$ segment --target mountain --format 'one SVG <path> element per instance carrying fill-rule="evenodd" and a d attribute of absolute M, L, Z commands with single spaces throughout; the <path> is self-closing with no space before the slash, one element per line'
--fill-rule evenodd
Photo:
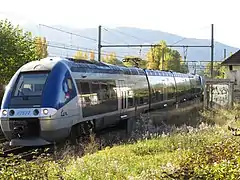
<path fill-rule="evenodd" d="M 94 48 L 97 54 L 97 51 L 98 28 L 78 29 L 69 28 L 64 26 L 54 26 L 54 28 L 58 28 L 66 32 L 59 31 L 51 28 L 44 25 L 38 25 L 28 24 L 23 27 L 24 29 L 32 32 L 34 36 L 45 36 L 50 43 L 50 47 L 48 49 L 50 55 L 72 56 L 78 48 L 88 51 Z M 102 28 L 102 44 L 110 43 L 113 44 L 148 44 L 159 43 L 161 39 L 166 41 L 168 45 L 174 44 L 180 40 L 182 40 L 175 45 L 210 45 L 210 39 L 205 39 L 185 38 L 180 36 L 165 32 L 147 29 L 143 29 L 126 27 L 119 27 L 115 29 L 108 29 Z M 189 47 L 187 50 L 187 61 L 210 61 L 210 48 L 207 47 L 203 48 L 195 48 Z M 106 54 L 106 52 L 116 52 L 120 59 L 125 55 L 141 55 L 144 59 L 146 52 L 150 49 L 148 48 L 102 48 L 102 54 Z M 219 61 L 223 59 L 223 52 L 225 48 L 227 51 L 227 56 L 229 56 L 230 52 L 235 53 L 239 48 L 229 46 L 225 44 L 215 41 L 214 60 Z M 172 48 L 179 51 L 183 57 L 184 48 Z M 86 37 L 90 37 L 92 39 L 83 38 L 82 36 Z M 71 32 L 73 34 L 65 33 L 67 32 Z"/>

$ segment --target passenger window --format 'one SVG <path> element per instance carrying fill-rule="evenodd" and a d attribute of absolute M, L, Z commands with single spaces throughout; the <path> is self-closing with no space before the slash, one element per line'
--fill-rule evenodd
<path fill-rule="evenodd" d="M 110 94 L 108 90 L 108 86 L 107 83 L 101 83 L 101 100 L 105 100 L 104 101 L 109 99 L 110 98 L 109 95 Z"/>
<path fill-rule="evenodd" d="M 92 84 L 92 93 L 98 93 L 100 89 L 99 84 L 99 82 L 95 81 L 93 81 Z"/>
<path fill-rule="evenodd" d="M 134 105 L 134 94 L 132 90 L 129 90 L 128 93 L 128 107 L 133 107 Z"/>
<path fill-rule="evenodd" d="M 117 99 L 117 94 L 115 90 L 116 86 L 115 86 L 114 82 L 109 81 L 108 84 L 109 94 L 109 98 L 112 99 Z"/>
<path fill-rule="evenodd" d="M 101 104 L 100 103 L 100 97 L 99 90 L 100 90 L 99 86 L 99 82 L 98 81 L 95 81 L 91 82 L 91 93 L 92 91 L 91 96 L 91 105 Z"/>
<path fill-rule="evenodd" d="M 114 81 L 93 80 L 87 81 L 76 80 L 77 88 L 78 86 L 79 91 L 80 99 L 81 97 L 82 107 L 83 117 L 86 117 L 95 115 L 105 113 L 112 111 L 116 111 L 118 108 L 118 102 L 117 95 L 115 91 L 116 86 Z"/>
<path fill-rule="evenodd" d="M 80 89 L 81 94 L 90 94 L 90 92 L 89 83 L 87 82 L 82 82 L 80 83 L 81 91 Z"/>

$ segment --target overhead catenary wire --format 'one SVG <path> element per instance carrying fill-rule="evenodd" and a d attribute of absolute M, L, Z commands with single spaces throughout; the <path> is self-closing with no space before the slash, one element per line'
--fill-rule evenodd
<path fill-rule="evenodd" d="M 110 30 L 103 27 L 104 30 L 113 34 L 117 34 L 115 33 Z M 123 40 L 121 41 L 125 43 L 125 44 L 129 44 L 129 43 Z M 119 37 L 119 36 L 118 35 L 118 37 Z M 103 41 L 102 40 L 102 42 L 103 42 Z"/>
<path fill-rule="evenodd" d="M 183 41 L 184 40 L 188 38 L 186 37 L 182 37 L 182 38 L 171 44 L 172 45 L 178 44 L 178 43 Z M 201 30 L 209 26 L 204 26 L 204 27 L 197 29 L 200 30 Z"/>
<path fill-rule="evenodd" d="M 87 50 L 80 48 L 76 48 L 72 47 L 62 46 L 51 44 L 48 43 L 47 46 L 50 47 L 61 49 L 70 50 L 77 51 L 81 50 L 81 51 L 90 53 L 93 52 L 94 54 L 98 54 L 99 53 L 95 51 L 97 50 Z M 124 58 L 125 57 L 116 55 L 116 57 L 120 58 Z M 109 55 L 110 54 L 104 53 L 101 54 L 105 55 Z"/>
<path fill-rule="evenodd" d="M 123 35 L 132 37 L 136 39 L 141 40 L 141 39 L 131 35 L 129 35 L 126 33 L 124 33 L 120 31 L 115 29 L 113 30 L 114 29 L 109 29 L 105 27 L 103 27 L 104 30 L 113 34 L 117 35 L 118 34 L 113 31 L 119 32 L 118 33 Z M 137 49 L 132 47 L 127 47 L 130 49 L 136 50 L 139 51 L 137 50 L 138 48 Z M 125 44 L 129 45 L 129 43 L 125 41 L 122 40 Z M 140 46 L 140 50 L 141 52 L 141 48 Z"/>
<path fill-rule="evenodd" d="M 145 42 L 149 42 L 150 41 L 137 37 L 132 35 L 121 31 L 115 28 L 116 29 L 112 29 L 112 31 L 114 31 L 118 32 L 118 33 L 126 36 L 131 37 L 137 40 L 143 42 L 141 41 Z M 142 46 L 140 46 L 140 48 L 139 53 L 141 57 L 142 50 Z M 109 30 L 105 27 L 104 26 L 104 30 L 108 31 Z M 132 47 L 127 47 L 130 48 Z"/>
<path fill-rule="evenodd" d="M 47 44 L 44 44 L 50 46 L 48 47 L 57 46 L 66 47 L 70 48 L 74 48 L 73 50 L 79 51 L 80 50 L 84 52 L 86 52 L 82 50 L 91 51 L 96 51 L 97 53 L 97 49 L 95 48 L 88 48 L 76 45 L 69 44 L 65 44 L 60 42 L 52 41 L 47 41 Z M 108 55 L 114 52 L 110 51 L 107 51 L 103 50 L 102 53 L 103 51 L 103 55 Z M 124 53 L 129 53 L 127 52 L 121 52 L 122 55 L 127 55 Z M 118 57 L 122 57 L 124 56 L 120 56 Z"/>
<path fill-rule="evenodd" d="M 127 36 L 131 37 L 137 40 L 148 42 L 148 41 L 145 40 L 141 38 L 139 38 L 130 34 L 126 33 L 123 32 L 117 29 L 112 30 L 115 31 L 116 31 L 121 34 Z M 105 29 L 106 29 L 106 28 L 105 27 Z"/>
<path fill-rule="evenodd" d="M 97 39 L 89 37 L 74 33 L 63 30 L 58 28 L 42 24 L 39 24 L 39 27 L 43 26 L 48 28 L 52 29 L 65 33 L 79 37 L 89 40 L 96 42 L 97 42 Z M 112 44 L 110 43 L 105 41 L 101 41 L 107 44 Z"/>

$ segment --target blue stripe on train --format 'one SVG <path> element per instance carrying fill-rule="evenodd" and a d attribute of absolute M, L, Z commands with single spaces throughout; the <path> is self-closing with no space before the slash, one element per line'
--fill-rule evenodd
<path fill-rule="evenodd" d="M 42 107 L 49 107 L 57 109 L 59 109 L 75 97 L 77 96 L 76 88 L 73 84 L 73 88 L 71 92 L 69 93 L 70 97 L 66 101 L 65 98 L 66 94 L 64 92 L 64 83 L 66 83 L 66 78 L 70 78 L 72 80 L 70 73 L 66 66 L 63 62 L 58 62 L 54 67 L 50 73 L 48 77 L 47 81 L 44 88 L 42 99 Z"/>

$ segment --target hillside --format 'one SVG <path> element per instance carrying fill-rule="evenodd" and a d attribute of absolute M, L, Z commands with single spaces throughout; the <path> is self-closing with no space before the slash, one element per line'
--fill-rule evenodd
<path fill-rule="evenodd" d="M 116 29 L 110 29 L 109 28 L 107 32 L 103 27 L 102 32 L 102 40 L 106 42 L 110 42 L 112 44 L 144 44 L 157 43 L 161 40 L 165 40 L 169 44 L 173 44 L 182 39 L 183 37 L 169 33 L 165 32 L 147 29 L 132 28 L 126 27 L 119 27 Z M 49 47 L 50 54 L 57 55 L 70 56 L 74 54 L 76 50 L 70 50 L 71 49 L 81 48 L 85 48 L 85 50 L 93 49 L 97 49 L 97 42 L 85 39 L 80 37 L 51 29 L 44 26 L 38 26 L 31 24 L 22 27 L 27 30 L 32 31 L 34 35 L 38 35 L 45 36 L 46 38 L 57 46 L 70 48 L 68 50 L 54 47 Z M 187 55 L 187 60 L 194 61 L 206 61 L 210 60 L 210 48 L 188 48 Z M 98 35 L 98 28 L 78 29 L 72 29 L 67 27 L 61 26 L 53 26 L 66 31 L 93 38 L 93 39 L 97 39 Z M 223 51 L 226 47 L 228 56 L 232 52 L 239 50 L 235 47 L 232 47 L 222 43 L 215 41 L 215 45 L 214 60 L 223 60 Z M 129 54 L 134 55 L 139 55 L 140 48 L 103 48 L 102 51 L 115 51 L 120 58 L 124 56 Z M 177 44 L 180 45 L 210 45 L 210 40 L 206 39 L 201 39 L 187 38 Z M 144 48 L 141 52 L 143 57 L 145 55 L 148 49 Z M 173 48 L 178 50 L 183 56 L 183 48 Z M 135 36 L 133 37 L 124 35 L 129 34 Z M 66 46 L 66 44 L 74 46 Z M 122 34 L 118 32 L 122 32 Z"/>

